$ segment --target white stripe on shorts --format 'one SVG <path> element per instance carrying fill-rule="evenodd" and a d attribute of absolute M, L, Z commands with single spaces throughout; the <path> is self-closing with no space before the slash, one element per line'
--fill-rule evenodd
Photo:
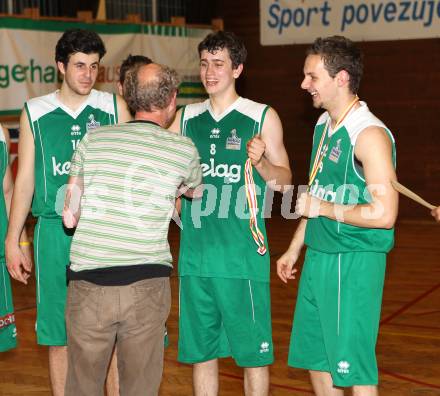
<path fill-rule="evenodd" d="M 252 281 L 248 280 L 249 284 L 249 289 L 251 302 L 252 310 L 252 315 L 253 321 L 255 324 L 255 316 L 254 307 L 253 296 L 252 291 L 251 282 Z"/>
<path fill-rule="evenodd" d="M 341 278 L 341 255 L 339 252 L 338 257 L 338 311 L 337 316 L 338 314 L 337 323 L 337 335 L 339 336 L 340 317 L 340 306 Z"/>
<path fill-rule="evenodd" d="M 6 276 L 10 276 L 6 273 L 5 272 L 6 264 L 4 265 L 2 265 L 2 272 L 4 287 L 4 296 L 5 306 L 6 310 L 9 310 L 8 303 L 8 297 L 6 285 Z"/>

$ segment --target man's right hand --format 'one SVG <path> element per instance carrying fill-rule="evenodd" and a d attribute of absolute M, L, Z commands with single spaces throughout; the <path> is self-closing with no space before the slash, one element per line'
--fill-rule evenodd
<path fill-rule="evenodd" d="M 32 265 L 32 260 L 31 262 L 29 247 L 23 247 L 23 251 L 17 243 L 10 243 L 6 242 L 5 246 L 6 250 L 6 259 L 7 267 L 11 277 L 27 285 L 27 281 L 31 275 Z"/>
<path fill-rule="evenodd" d="M 286 284 L 289 280 L 295 279 L 295 274 L 298 270 L 293 268 L 300 255 L 300 250 L 292 249 L 288 249 L 277 261 L 277 273 L 280 279 Z"/>
<path fill-rule="evenodd" d="M 440 222 L 440 206 L 439 206 L 435 208 L 431 211 L 431 214 L 437 222 Z"/>
<path fill-rule="evenodd" d="M 69 208 L 64 208 L 62 213 L 62 217 L 63 223 L 65 226 L 65 227 L 70 229 L 76 227 L 78 222 L 78 218 L 75 215 Z"/>

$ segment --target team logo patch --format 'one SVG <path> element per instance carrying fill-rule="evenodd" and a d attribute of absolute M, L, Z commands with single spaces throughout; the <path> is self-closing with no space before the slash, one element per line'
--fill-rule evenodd
<path fill-rule="evenodd" d="M 336 145 L 331 150 L 329 157 L 330 160 L 336 163 L 338 163 L 340 155 L 341 155 L 342 151 L 340 147 L 340 145 L 341 139 L 338 139 Z"/>
<path fill-rule="evenodd" d="M 270 344 L 269 343 L 265 341 L 266 342 L 262 342 L 260 346 L 260 353 L 267 353 L 269 352 L 269 348 Z"/>
<path fill-rule="evenodd" d="M 221 133 L 220 129 L 216 128 L 213 128 L 210 133 L 210 138 L 213 139 L 219 139 L 220 137 L 220 131 Z"/>
<path fill-rule="evenodd" d="M 242 139 L 237 136 L 237 132 L 236 129 L 234 129 L 230 131 L 231 135 L 231 136 L 226 139 L 226 149 L 231 150 L 240 150 L 241 148 L 241 141 Z"/>
<path fill-rule="evenodd" d="M 338 363 L 338 367 L 337 372 L 341 374 L 349 374 L 350 370 L 349 371 L 350 365 L 347 361 L 341 361 Z"/>
<path fill-rule="evenodd" d="M 71 136 L 80 136 L 81 134 L 81 130 L 80 126 L 75 124 L 71 128 Z"/>
<path fill-rule="evenodd" d="M 86 124 L 87 132 L 89 131 L 97 128 L 100 127 L 100 122 L 96 121 L 93 114 L 90 114 L 88 118 L 89 120 L 90 121 Z"/>
<path fill-rule="evenodd" d="M 1 317 L 0 318 L 0 330 L 14 324 L 15 322 L 15 317 L 13 313 L 11 313 Z"/>

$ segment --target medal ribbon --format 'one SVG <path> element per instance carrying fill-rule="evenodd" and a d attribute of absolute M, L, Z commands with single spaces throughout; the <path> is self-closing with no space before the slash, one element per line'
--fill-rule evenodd
<path fill-rule="evenodd" d="M 327 121 L 316 153 L 312 169 L 309 180 L 308 186 L 310 187 L 312 184 L 322 163 L 325 153 L 323 149 L 323 144 L 324 140 L 327 135 L 329 126 L 331 121 L 330 116 Z M 337 122 L 334 129 L 336 131 L 337 129 L 352 109 L 359 100 L 357 95 L 353 100 L 347 107 Z"/>
<path fill-rule="evenodd" d="M 260 255 L 264 255 L 267 250 L 265 245 L 264 236 L 260 230 L 258 226 L 257 213 L 258 215 L 258 206 L 256 193 L 255 184 L 253 176 L 253 169 L 252 164 L 250 159 L 248 158 L 245 164 L 245 185 L 246 195 L 250 213 L 250 224 L 249 224 L 252 236 L 254 240 L 258 247 L 257 251 Z"/>
<path fill-rule="evenodd" d="M 258 226 L 257 213 L 258 215 L 258 207 L 257 196 L 255 186 L 255 182 L 253 176 L 253 169 L 252 164 L 250 158 L 247 158 L 245 165 L 245 172 L 244 172 L 246 196 L 250 214 L 250 220 L 249 225 L 251 232 L 253 238 L 258 247 L 257 251 L 260 255 L 264 255 L 267 250 L 265 244 L 265 240 L 264 236 L 260 230 Z M 255 133 L 255 129 L 256 123 L 255 121 L 254 126 L 253 136 Z"/>

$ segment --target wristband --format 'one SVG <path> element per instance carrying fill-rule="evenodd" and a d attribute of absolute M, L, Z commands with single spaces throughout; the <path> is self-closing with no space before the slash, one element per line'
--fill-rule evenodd
<path fill-rule="evenodd" d="M 19 241 L 19 246 L 29 246 L 30 244 L 30 242 L 28 241 L 21 241 L 20 243 Z"/>

